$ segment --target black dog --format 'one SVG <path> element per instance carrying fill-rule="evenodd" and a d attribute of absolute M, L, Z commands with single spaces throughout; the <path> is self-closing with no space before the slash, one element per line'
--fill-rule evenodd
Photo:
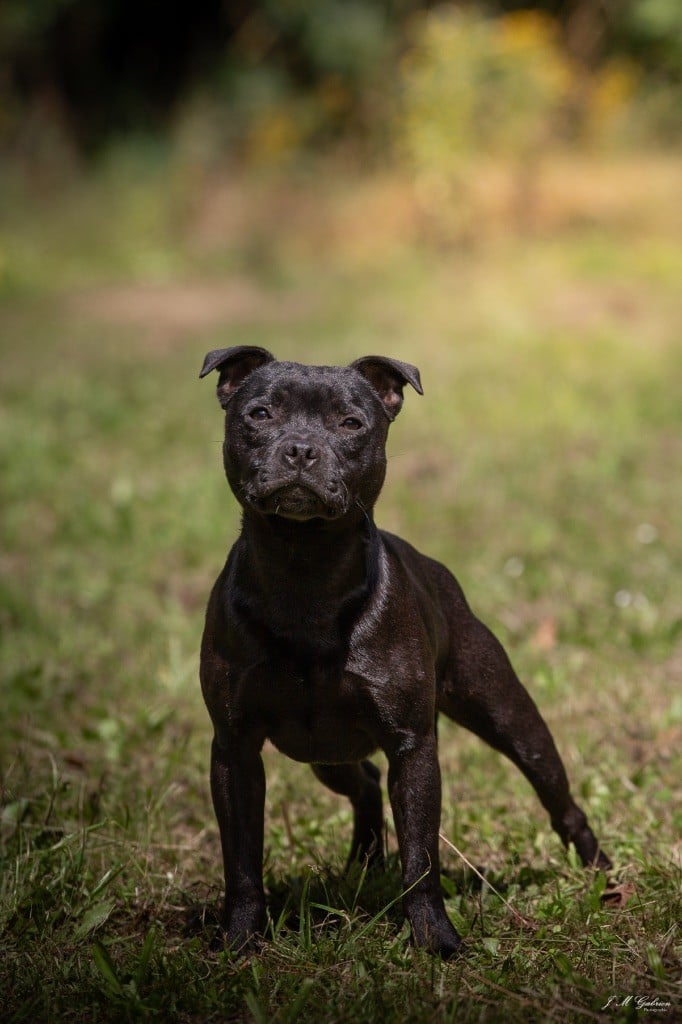
<path fill-rule="evenodd" d="M 405 910 L 416 944 L 446 958 L 456 953 L 462 941 L 446 915 L 440 886 L 438 841 L 441 795 L 435 718 L 441 711 L 508 756 L 530 780 L 564 844 L 573 843 L 585 866 L 611 867 L 570 792 L 565 770 L 547 727 L 495 638 L 470 610 L 459 585 L 447 569 L 374 525 L 373 510 L 385 477 L 387 430 L 401 408 L 405 383 L 422 393 L 418 369 L 396 360 L 371 355 L 341 369 L 280 362 L 262 348 L 241 346 L 208 353 L 200 376 L 219 370 L 218 398 L 226 413 L 223 459 L 227 479 L 243 510 L 243 529 L 211 593 L 201 651 L 201 688 L 215 728 L 211 760 L 211 789 L 222 842 L 226 888 L 224 924 L 227 944 L 235 950 L 248 945 L 264 929 L 266 917 L 262 873 L 265 783 L 261 749 L 266 738 L 290 758 L 309 763 L 320 781 L 351 800 L 355 816 L 350 858 L 381 862 L 383 814 L 378 769 L 366 758 L 380 747 L 389 759 L 388 787 L 402 862 Z"/>

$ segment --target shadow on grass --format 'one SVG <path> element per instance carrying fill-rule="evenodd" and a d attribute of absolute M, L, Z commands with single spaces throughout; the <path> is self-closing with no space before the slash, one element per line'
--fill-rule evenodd
<path fill-rule="evenodd" d="M 329 934 L 349 926 L 361 926 L 369 920 L 383 920 L 397 931 L 404 923 L 402 904 L 402 880 L 398 854 L 388 855 L 384 867 L 365 871 L 358 864 L 348 872 L 339 873 L 323 870 L 266 878 L 266 897 L 270 922 L 266 936 L 271 939 L 283 933 L 301 933 L 304 929 Z M 473 896 L 481 892 L 488 882 L 497 894 L 505 893 L 511 886 L 522 890 L 541 887 L 549 883 L 554 875 L 551 869 L 522 866 L 510 877 L 491 872 L 479 864 L 478 869 L 484 880 L 469 868 L 447 869 L 441 872 L 443 896 L 446 900 L 455 896 Z M 218 895 L 212 890 L 209 899 L 193 901 L 189 892 L 187 905 L 168 915 L 166 923 L 169 931 L 185 938 L 201 937 L 214 950 L 221 949 L 222 894 Z"/>

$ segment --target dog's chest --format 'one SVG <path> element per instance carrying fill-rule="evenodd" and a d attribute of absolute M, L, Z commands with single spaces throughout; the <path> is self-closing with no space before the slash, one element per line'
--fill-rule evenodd
<path fill-rule="evenodd" d="M 361 690 L 357 680 L 343 672 L 319 671 L 276 672 L 266 699 L 262 701 L 260 712 L 269 739 L 283 753 L 296 760 L 308 763 L 340 763 L 358 760 L 369 755 L 377 746 L 371 734 Z"/>

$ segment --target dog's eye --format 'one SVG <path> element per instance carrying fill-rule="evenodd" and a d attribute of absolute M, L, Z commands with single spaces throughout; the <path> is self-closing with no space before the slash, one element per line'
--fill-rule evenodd
<path fill-rule="evenodd" d="M 363 424 L 358 418 L 354 417 L 347 417 L 342 421 L 341 426 L 348 430 L 355 431 L 362 428 Z"/>
<path fill-rule="evenodd" d="M 263 421 L 272 418 L 267 408 L 263 407 L 256 407 L 249 411 L 249 417 L 253 420 L 259 421 Z"/>

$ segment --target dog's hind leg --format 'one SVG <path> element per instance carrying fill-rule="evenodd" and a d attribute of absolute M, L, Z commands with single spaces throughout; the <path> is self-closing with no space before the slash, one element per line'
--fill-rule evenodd
<path fill-rule="evenodd" d="M 365 760 L 361 762 L 342 764 L 315 764 L 311 766 L 317 778 L 334 792 L 346 796 L 350 799 L 354 813 L 354 827 L 350 853 L 347 864 L 348 868 L 357 861 L 361 863 L 367 861 L 368 866 L 382 866 L 384 859 L 382 841 L 383 823 L 382 796 L 380 782 L 380 771 L 372 762 Z"/>
<path fill-rule="evenodd" d="M 550 732 L 533 701 L 517 677 L 501 644 L 482 623 L 470 613 L 457 624 L 449 675 L 440 688 L 438 706 L 447 716 L 476 734 L 492 747 L 507 756 L 527 777 L 550 816 L 553 827 L 565 845 L 573 843 L 584 865 L 607 870 L 612 867 L 588 824 L 585 814 L 572 798 L 565 769 Z"/>

